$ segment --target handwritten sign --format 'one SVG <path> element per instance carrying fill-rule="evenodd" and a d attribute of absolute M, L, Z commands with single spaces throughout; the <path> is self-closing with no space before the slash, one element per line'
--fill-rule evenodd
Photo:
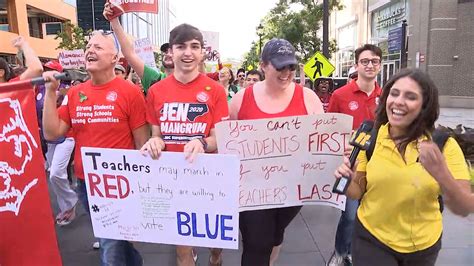
<path fill-rule="evenodd" d="M 133 1 L 129 0 L 107 0 L 107 2 L 111 2 L 114 15 L 110 19 L 117 17 L 120 15 L 124 13 L 135 12 L 142 12 L 158 14 L 158 0 L 144 0 L 136 1 L 138 0 Z"/>
<path fill-rule="evenodd" d="M 156 64 L 155 59 L 153 52 L 153 48 L 151 42 L 148 38 L 142 38 L 144 39 L 139 39 L 134 42 L 134 48 L 137 55 L 143 60 L 145 64 L 153 68 L 156 68 Z"/>
<path fill-rule="evenodd" d="M 232 121 L 223 121 L 216 125 L 216 133 L 219 153 L 232 154 L 237 154 L 241 160 L 240 171 L 240 184 L 239 201 L 240 211 L 276 208 L 310 204 L 325 205 L 335 207 L 343 210 L 345 206 L 345 196 L 332 193 L 332 187 L 335 181 L 333 174 L 335 170 L 342 162 L 342 156 L 350 137 L 352 126 L 352 117 L 347 115 L 329 113 L 319 115 L 286 117 L 270 119 Z"/>
<path fill-rule="evenodd" d="M 201 154 L 192 164 L 186 161 L 183 153 L 164 152 L 157 161 L 132 150 L 81 148 L 84 171 L 93 228 L 95 236 L 103 238 L 166 244 L 237 249 L 239 232 L 238 197 L 238 187 L 239 159 L 234 155 Z"/>
<path fill-rule="evenodd" d="M 206 60 L 211 61 L 216 61 L 217 59 L 217 54 L 219 50 L 219 32 L 205 31 L 201 31 L 203 35 L 204 43 L 204 47 L 206 54 Z"/>
<path fill-rule="evenodd" d="M 65 69 L 74 69 L 85 68 L 85 64 L 86 64 L 84 52 L 81 48 L 76 50 L 68 50 L 60 52 L 58 58 L 59 61 L 61 66 Z"/>

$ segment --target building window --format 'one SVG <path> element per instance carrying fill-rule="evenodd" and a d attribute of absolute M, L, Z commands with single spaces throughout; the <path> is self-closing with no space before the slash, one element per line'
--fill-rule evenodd
<path fill-rule="evenodd" d="M 7 7 L 7 1 L 0 1 L 0 31 L 10 31 L 10 29 L 8 20 Z"/>

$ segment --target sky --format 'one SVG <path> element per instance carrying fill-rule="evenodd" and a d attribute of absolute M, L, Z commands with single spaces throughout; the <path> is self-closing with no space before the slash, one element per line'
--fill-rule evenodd
<path fill-rule="evenodd" d="M 260 21 L 276 4 L 278 0 L 179 0 L 172 0 L 175 7 L 177 24 L 188 23 L 198 28 L 202 31 L 212 31 L 219 32 L 219 50 L 222 59 L 243 59 L 244 53 L 250 50 L 252 41 L 257 41 L 258 37 L 256 33 L 256 29 Z"/>

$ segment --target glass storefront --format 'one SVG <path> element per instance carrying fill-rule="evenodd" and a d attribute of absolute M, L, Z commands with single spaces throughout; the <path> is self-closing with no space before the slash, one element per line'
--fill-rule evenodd
<path fill-rule="evenodd" d="M 382 85 L 393 75 L 399 71 L 401 63 L 400 58 L 400 44 L 393 46 L 393 40 L 389 40 L 389 33 L 393 33 L 395 31 L 400 30 L 403 20 L 408 19 L 408 5 L 407 0 L 397 0 L 395 1 L 391 1 L 382 6 L 381 6 L 371 12 L 371 42 L 381 48 L 383 53 L 381 71 L 377 81 Z M 401 38 L 398 42 L 402 42 Z M 392 41 L 391 45 L 388 44 Z"/>

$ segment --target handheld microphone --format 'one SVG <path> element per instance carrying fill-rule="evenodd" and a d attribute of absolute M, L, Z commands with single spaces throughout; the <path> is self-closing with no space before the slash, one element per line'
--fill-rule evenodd
<path fill-rule="evenodd" d="M 350 155 L 349 159 L 350 163 L 350 167 L 353 168 L 360 150 L 365 150 L 369 147 L 371 139 L 370 134 L 374 124 L 374 122 L 369 120 L 365 120 L 360 126 L 356 132 L 353 136 L 349 143 L 354 147 Z M 332 193 L 345 194 L 352 178 L 343 176 L 336 181 L 333 187 Z"/>
<path fill-rule="evenodd" d="M 70 79 L 70 77 L 69 73 L 65 72 L 57 74 L 54 75 L 54 77 L 55 79 L 60 80 Z M 39 77 L 31 79 L 31 83 L 34 85 L 41 85 L 46 83 L 46 82 L 43 77 Z"/>

